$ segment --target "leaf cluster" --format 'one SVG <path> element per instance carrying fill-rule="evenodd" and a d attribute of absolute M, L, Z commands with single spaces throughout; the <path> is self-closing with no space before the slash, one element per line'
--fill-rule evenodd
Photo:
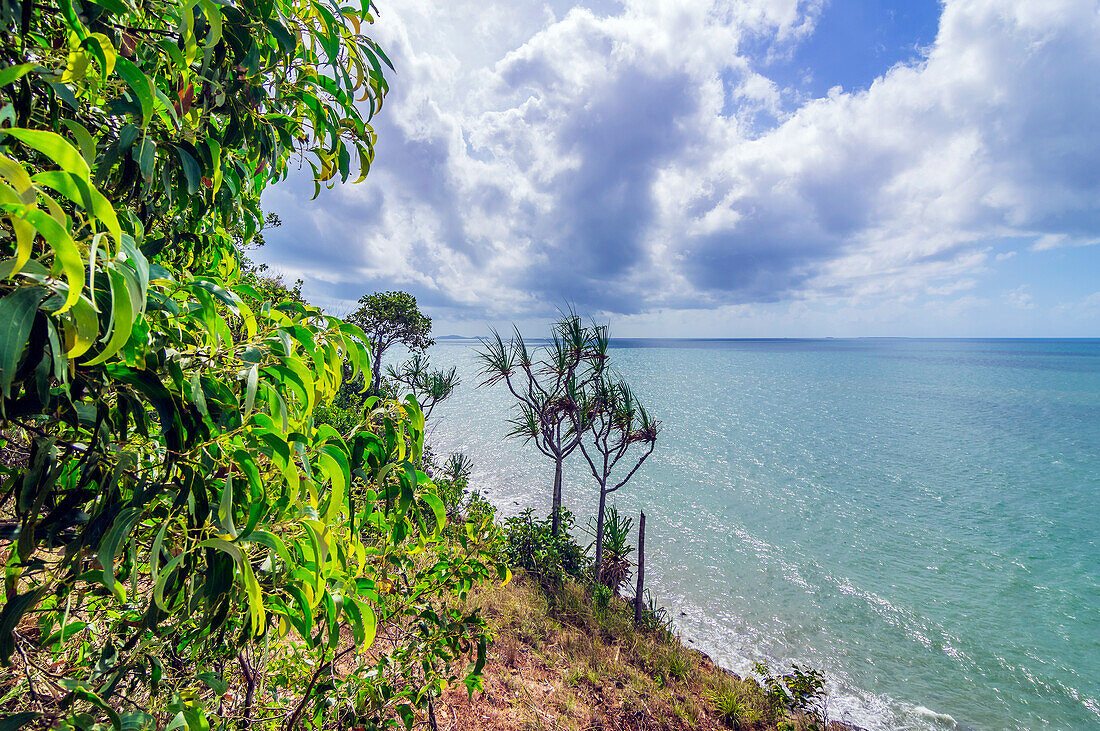
<path fill-rule="evenodd" d="M 572 525 L 572 515 L 563 509 L 560 529 L 556 535 L 553 531 L 551 519 L 536 519 L 532 509 L 527 509 L 518 516 L 508 518 L 503 528 L 505 558 L 511 566 L 519 566 L 545 586 L 556 586 L 567 578 L 583 578 L 586 562 L 583 550 L 570 535 L 569 531 Z"/>
<path fill-rule="evenodd" d="M 602 528 L 603 536 L 600 577 L 602 584 L 613 592 L 617 592 L 620 586 L 629 579 L 631 571 L 630 555 L 635 551 L 634 546 L 630 544 L 630 535 L 633 525 L 633 519 L 620 513 L 615 505 L 608 507 Z M 598 519 L 591 517 L 584 531 L 593 537 L 593 541 L 588 548 L 594 551 Z"/>
<path fill-rule="evenodd" d="M 605 493 L 612 493 L 625 485 L 654 449 L 660 429 L 660 422 L 652 418 L 624 379 L 604 372 L 584 389 L 573 427 L 576 431 L 584 436 L 580 443 L 580 448 L 595 478 Z M 612 484 L 610 479 L 616 468 L 636 444 L 645 450 L 622 479 Z"/>
<path fill-rule="evenodd" d="M 432 369 L 428 358 L 421 353 L 415 353 L 398 368 L 388 367 L 387 374 L 391 380 L 408 388 L 421 405 L 425 413 L 426 418 L 430 417 L 432 411 L 437 404 L 449 398 L 460 384 L 461 380 L 454 365 L 448 369 Z"/>
<path fill-rule="evenodd" d="M 314 0 L 229 3 L 206 0 L 0 0 L 0 444 L 0 548 L 4 553 L 4 603 L 0 611 L 0 709 L 41 727 L 95 729 L 337 726 L 407 726 L 448 683 L 479 687 L 488 634 L 482 619 L 459 608 L 471 585 L 508 572 L 498 561 L 494 528 L 468 523 L 448 536 L 444 506 L 421 464 L 425 416 L 416 400 L 364 402 L 363 419 L 338 430 L 313 415 L 334 400 L 346 381 L 371 376 L 370 340 L 361 328 L 328 315 L 248 267 L 242 253 L 265 224 L 259 196 L 302 159 L 312 167 L 317 187 L 369 171 L 376 136 L 368 123 L 388 92 L 383 51 L 361 31 L 373 20 L 373 6 Z"/>
<path fill-rule="evenodd" d="M 530 348 L 517 327 L 507 342 L 495 329 L 489 339 L 482 340 L 477 356 L 481 365 L 482 386 L 504 383 L 516 401 L 516 412 L 508 436 L 533 444 L 547 457 L 558 459 L 570 455 L 580 443 L 581 433 L 575 426 L 580 414 L 585 389 L 602 378 L 606 369 L 608 338 L 606 326 L 585 326 L 579 316 L 570 312 L 552 326 L 550 339 L 543 345 Z"/>
<path fill-rule="evenodd" d="M 811 721 L 816 728 L 824 729 L 828 723 L 828 700 L 824 675 L 821 671 L 794 663 L 791 670 L 784 674 L 776 674 L 763 663 L 755 663 L 754 670 L 762 679 L 762 683 L 770 703 L 776 711 L 803 715 Z"/>

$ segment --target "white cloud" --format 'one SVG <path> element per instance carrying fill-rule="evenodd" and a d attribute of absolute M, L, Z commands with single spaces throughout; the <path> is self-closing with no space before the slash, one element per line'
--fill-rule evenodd
<path fill-rule="evenodd" d="M 1055 233 L 1040 235 L 1031 247 L 1031 251 L 1042 251 L 1060 248 L 1090 246 L 1100 243 L 1100 238 L 1092 237 L 1076 237 L 1063 233 Z"/>
<path fill-rule="evenodd" d="M 322 213 L 284 217 L 289 233 L 340 239 L 303 257 L 288 246 L 268 252 L 271 259 L 315 271 L 332 301 L 353 299 L 374 285 L 401 284 L 452 318 L 515 318 L 547 311 L 567 299 L 586 309 L 627 314 L 705 310 L 773 302 L 843 302 L 854 307 L 968 290 L 987 269 L 993 240 L 1023 236 L 1036 250 L 1095 242 L 1100 195 L 1100 15 L 1093 0 L 946 0 L 938 36 L 919 63 L 895 66 L 862 92 L 840 92 L 787 109 L 791 95 L 766 76 L 766 64 L 742 50 L 745 39 L 767 37 L 769 56 L 782 56 L 814 30 L 823 0 L 626 2 L 579 8 L 562 3 L 430 3 L 420 0 L 384 8 L 375 33 L 398 65 L 393 94 L 379 120 L 379 158 L 367 183 L 327 194 Z M 292 206 L 294 195 L 277 191 L 269 206 Z"/>
<path fill-rule="evenodd" d="M 1028 285 L 1023 285 L 1015 289 L 1004 293 L 1002 300 L 1010 306 L 1018 309 L 1029 310 L 1035 308 L 1035 302 L 1033 296 L 1030 294 Z"/>

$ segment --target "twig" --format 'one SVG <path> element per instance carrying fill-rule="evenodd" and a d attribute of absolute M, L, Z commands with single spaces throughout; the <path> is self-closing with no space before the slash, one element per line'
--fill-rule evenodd
<path fill-rule="evenodd" d="M 256 683 L 255 676 L 243 650 L 237 655 L 237 659 L 247 684 L 247 689 L 242 711 L 243 716 L 240 727 L 243 729 L 251 728 L 252 724 L 251 713 Z"/>
<path fill-rule="evenodd" d="M 13 635 L 16 639 L 15 646 L 23 661 L 23 670 L 28 683 L 28 687 L 32 700 L 38 704 L 39 708 L 42 708 L 42 703 L 40 698 L 35 690 L 34 685 L 29 670 L 32 665 L 21 645 L 20 638 L 17 633 L 13 631 Z"/>
<path fill-rule="evenodd" d="M 287 723 L 285 727 L 288 731 L 293 731 L 297 724 L 302 712 L 310 699 L 310 694 L 319 679 L 323 669 L 327 666 L 331 669 L 336 662 L 345 655 L 357 648 L 355 644 L 336 654 L 329 663 L 321 662 L 315 671 L 299 702 Z"/>

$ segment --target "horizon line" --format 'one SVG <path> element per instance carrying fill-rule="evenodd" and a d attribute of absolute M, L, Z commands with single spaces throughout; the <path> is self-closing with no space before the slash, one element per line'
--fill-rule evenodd
<path fill-rule="evenodd" d="M 811 336 L 743 337 L 714 337 L 624 336 L 610 336 L 609 341 L 624 340 L 674 341 L 717 342 L 786 341 L 813 341 L 834 340 L 841 341 L 870 340 L 965 341 L 1100 341 L 1100 335 L 1095 336 Z M 481 340 L 484 336 L 447 335 L 435 337 L 435 340 Z M 545 337 L 524 337 L 532 341 L 549 340 Z"/>

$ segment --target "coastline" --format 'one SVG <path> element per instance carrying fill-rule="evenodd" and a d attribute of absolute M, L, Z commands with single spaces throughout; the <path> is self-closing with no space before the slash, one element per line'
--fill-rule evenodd
<path fill-rule="evenodd" d="M 672 612 L 683 635 L 726 667 L 745 673 L 757 659 L 810 664 L 835 679 L 838 717 L 870 729 L 1035 728 L 1047 723 L 1066 728 L 1090 728 L 1098 719 L 1096 662 L 1087 628 L 1098 616 L 1089 602 L 1089 542 L 1096 529 L 1095 456 L 1096 344 L 1090 342 L 902 341 L 739 343 L 734 347 L 623 348 L 614 357 L 663 421 L 669 441 L 646 466 L 634 487 L 618 495 L 619 510 L 634 516 L 644 508 L 650 522 L 651 590 Z M 543 516 L 549 508 L 547 465 L 517 441 L 505 440 L 508 394 L 469 387 L 437 410 L 433 441 L 441 450 L 464 451 L 475 462 L 470 484 L 483 490 L 505 517 L 530 507 Z M 596 495 L 583 464 L 567 466 L 565 500 L 582 525 L 593 513 Z M 473 382 L 477 366 L 468 343 L 453 343 L 432 355 Z"/>
<path fill-rule="evenodd" d="M 934 731 L 969 728 L 958 723 L 951 715 L 939 712 L 916 703 L 905 703 L 867 689 L 853 686 L 848 680 L 825 674 L 830 711 L 829 731 L 890 731 L 900 728 Z M 684 652 L 697 658 L 702 667 L 708 667 L 740 681 L 752 678 L 751 666 L 754 661 L 761 660 L 770 667 L 785 670 L 795 661 L 788 655 L 770 655 L 759 652 L 758 648 L 750 647 L 733 652 L 739 659 L 731 662 L 722 660 L 720 651 L 706 640 L 700 639 L 698 643 L 685 633 L 686 626 L 681 621 L 687 613 L 674 611 L 673 607 L 662 601 L 660 589 L 653 582 L 658 567 L 647 561 L 648 586 L 656 590 L 659 606 L 668 613 L 672 634 Z M 512 499 L 510 506 L 493 501 L 495 489 L 501 486 L 494 485 L 479 493 L 496 506 L 498 516 L 518 513 L 523 504 Z M 620 592 L 615 598 L 625 604 L 631 604 L 632 598 Z M 718 621 L 707 617 L 707 623 L 717 626 Z M 659 567 L 668 571 L 670 567 Z"/>
<path fill-rule="evenodd" d="M 547 587 L 517 568 L 511 583 L 504 587 L 483 587 L 471 593 L 467 608 L 481 612 L 495 636 L 488 653 L 483 690 L 469 697 L 462 686 L 445 692 L 435 712 L 437 727 L 444 731 L 502 731 L 516 729 L 613 729 L 617 731 L 751 729 L 755 731 L 809 731 L 825 728 L 829 731 L 866 731 L 853 723 L 831 720 L 824 726 L 809 712 L 780 708 L 756 679 L 742 677 L 719 665 L 705 652 L 687 646 L 676 633 L 634 627 L 631 604 L 620 595 L 613 596 L 604 609 L 594 605 L 592 595 L 573 581 Z"/>

